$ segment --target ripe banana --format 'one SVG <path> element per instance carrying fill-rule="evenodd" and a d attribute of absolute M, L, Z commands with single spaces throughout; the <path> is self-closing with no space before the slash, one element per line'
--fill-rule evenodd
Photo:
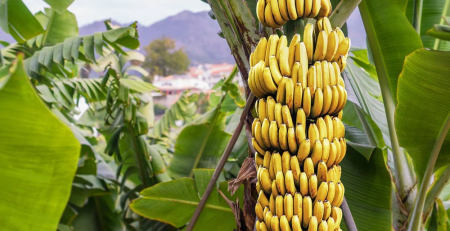
<path fill-rule="evenodd" d="M 273 215 L 272 211 L 274 210 L 271 210 L 267 212 L 264 219 L 265 225 L 267 226 L 268 230 L 271 230 L 271 222 Z"/>
<path fill-rule="evenodd" d="M 298 147 L 296 140 L 296 136 L 295 129 L 292 127 L 288 129 L 288 143 L 289 151 L 294 154 L 297 153 Z"/>
<path fill-rule="evenodd" d="M 338 160 L 334 161 L 337 163 L 335 164 L 339 164 L 342 161 L 345 156 L 347 148 L 347 145 L 344 138 L 340 138 L 339 140 L 341 148 L 341 154 Z"/>
<path fill-rule="evenodd" d="M 275 56 L 270 56 L 269 59 L 269 66 L 271 73 L 273 79 L 276 84 L 279 85 L 283 78 L 280 71 L 278 64 L 278 62 Z M 272 53 L 272 49 L 271 47 L 271 51 Z"/>
<path fill-rule="evenodd" d="M 330 150 L 331 148 L 330 143 L 326 137 L 322 142 L 322 158 L 321 158 L 325 165 L 325 167 L 328 160 L 330 154 Z"/>
<path fill-rule="evenodd" d="M 298 160 L 299 159 L 295 156 L 291 156 L 291 168 L 294 180 L 294 185 L 298 187 L 300 182 L 300 172 L 301 174 L 300 166 Z"/>
<path fill-rule="evenodd" d="M 296 0 L 296 8 L 298 17 L 303 17 L 304 15 L 304 7 L 305 1 L 303 0 Z"/>
<path fill-rule="evenodd" d="M 312 216 L 313 211 L 313 207 L 311 198 L 312 197 L 306 196 L 304 197 L 303 198 L 303 203 L 302 201 L 303 208 L 303 212 L 302 227 L 304 228 L 308 228 L 309 223 Z"/>
<path fill-rule="evenodd" d="M 329 70 L 330 82 L 330 86 L 336 85 L 337 84 L 336 79 L 336 74 L 332 63 L 331 62 L 327 62 L 328 64 Z"/>
<path fill-rule="evenodd" d="M 325 56 L 327 52 L 328 38 L 328 34 L 326 31 L 322 30 L 323 31 L 320 31 L 317 38 L 316 47 L 314 55 L 314 61 L 321 61 L 325 59 Z M 317 1 L 321 1 L 319 0 L 314 0 Z"/>
<path fill-rule="evenodd" d="M 320 222 L 318 226 L 318 231 L 328 231 L 329 229 L 328 230 L 328 225 L 326 221 L 324 220 L 320 221 Z"/>
<path fill-rule="evenodd" d="M 255 138 L 252 138 L 252 144 L 255 150 L 261 154 L 266 152 L 265 151 L 258 143 Z"/>
<path fill-rule="evenodd" d="M 330 109 L 332 102 L 332 88 L 328 85 L 324 87 L 323 92 L 323 105 L 322 110 L 320 114 L 321 115 L 323 116 L 327 114 L 327 113 Z"/>
<path fill-rule="evenodd" d="M 307 53 L 308 61 L 308 63 L 312 63 L 313 62 L 314 46 L 314 38 L 313 36 L 314 28 L 313 24 L 309 23 L 307 23 L 304 30 L 303 41 L 305 45 Z M 306 11 L 311 8 L 306 4 L 312 4 L 312 1 L 314 0 L 305 0 L 305 15 L 309 15 L 311 11 Z"/>
<path fill-rule="evenodd" d="M 269 172 L 267 168 L 262 168 L 262 170 L 260 174 L 260 183 L 264 191 L 269 194 L 270 192 L 271 194 L 271 189 L 272 181 L 270 177 Z"/>
<path fill-rule="evenodd" d="M 327 182 L 323 182 L 319 184 L 319 186 L 317 194 L 315 201 L 315 202 L 320 201 L 325 201 L 327 194 L 329 190 L 328 188 L 328 184 Z"/>
<path fill-rule="evenodd" d="M 322 88 L 316 88 L 316 90 L 314 96 L 314 103 L 312 106 L 311 111 L 310 118 L 316 118 L 319 116 L 320 116 L 323 106 L 324 101 L 323 100 L 323 93 L 321 89 Z"/>
<path fill-rule="evenodd" d="M 313 1 L 315 0 L 304 0 L 304 15 L 302 16 L 306 17 L 310 17 L 313 5 Z"/>
<path fill-rule="evenodd" d="M 285 195 L 286 191 L 284 176 L 282 171 L 278 171 L 276 175 L 276 180 L 277 190 L 280 195 L 277 196 L 284 195 Z M 278 213 L 277 214 L 278 216 Z"/>
<path fill-rule="evenodd" d="M 252 125 L 252 132 L 251 130 L 252 134 L 253 138 L 255 136 L 254 132 L 255 128 L 257 122 L 260 122 L 259 118 L 254 118 Z"/>
<path fill-rule="evenodd" d="M 271 195 L 275 197 L 281 194 L 278 192 L 278 191 L 276 183 L 276 180 L 273 180 L 272 183 L 272 193 Z"/>
<path fill-rule="evenodd" d="M 293 128 L 294 126 L 294 125 L 290 111 L 287 105 L 283 105 L 285 106 L 282 106 L 282 113 L 283 123 L 289 128 Z"/>
<path fill-rule="evenodd" d="M 330 216 L 327 220 L 328 230 L 335 230 L 336 226 L 334 219 L 331 217 Z M 330 209 L 330 214 L 331 212 L 331 207 Z"/>
<path fill-rule="evenodd" d="M 262 203 L 257 202 L 255 208 L 256 215 L 259 221 L 263 221 L 264 217 L 263 216 L 263 208 L 261 204 Z"/>
<path fill-rule="evenodd" d="M 351 42 L 350 38 L 346 38 L 339 42 L 339 44 L 338 48 L 334 56 L 332 61 L 337 61 L 340 56 L 345 56 L 347 55 L 349 51 L 351 46 Z M 342 71 L 342 68 L 341 69 Z"/>
<path fill-rule="evenodd" d="M 321 89 L 324 89 L 326 85 L 327 86 L 330 86 L 330 82 L 329 69 L 329 63 L 327 61 L 323 61 L 321 62 L 322 76 L 322 85 Z"/>
<path fill-rule="evenodd" d="M 347 93 L 345 89 L 345 88 L 340 85 L 337 85 L 338 92 L 339 94 L 339 98 L 338 105 L 336 111 L 337 112 L 338 112 L 343 109 L 347 100 Z"/>
<path fill-rule="evenodd" d="M 317 195 L 318 186 L 317 181 L 317 176 L 314 174 L 312 174 L 310 178 L 309 176 L 309 194 L 311 197 L 311 199 L 314 199 Z"/>
<path fill-rule="evenodd" d="M 298 73 L 300 66 L 300 62 L 297 62 L 293 63 L 293 64 L 291 68 L 291 78 L 294 84 L 294 86 L 295 86 L 298 80 L 298 75 L 299 77 Z M 290 54 L 291 56 L 291 53 Z"/>
<path fill-rule="evenodd" d="M 309 231 L 316 231 L 318 228 L 318 221 L 316 217 L 315 216 L 311 216 L 309 223 L 308 230 Z"/>
<path fill-rule="evenodd" d="M 272 217 L 275 213 L 275 198 L 273 194 L 270 195 L 269 204 L 269 208 L 272 213 Z M 266 222 L 269 223 L 271 222 Z"/>
<path fill-rule="evenodd" d="M 258 219 L 255 223 L 255 227 L 256 231 L 261 231 L 260 226 L 260 222 Z"/>
<path fill-rule="evenodd" d="M 315 144 L 314 144 L 311 156 L 311 160 L 312 160 L 314 166 L 317 166 L 318 162 L 321 160 L 322 156 L 322 142 L 321 144 L 320 140 L 316 140 Z"/>
<path fill-rule="evenodd" d="M 332 93 L 332 99 L 329 111 L 328 110 L 328 114 L 333 114 L 336 110 L 338 106 L 339 102 L 339 93 L 337 87 L 337 85 L 331 87 Z"/>
<path fill-rule="evenodd" d="M 316 66 L 311 66 L 308 71 L 308 87 L 309 87 L 311 92 L 314 92 L 317 87 L 317 79 L 316 74 L 317 76 Z"/>
<path fill-rule="evenodd" d="M 282 105 L 286 104 L 286 84 L 289 78 L 285 77 L 284 76 L 278 87 L 276 98 L 277 103 L 284 104 Z"/>
<path fill-rule="evenodd" d="M 269 206 L 269 202 L 266 196 L 263 191 L 260 191 L 259 194 L 259 196 L 257 200 L 261 205 L 263 207 Z"/>
<path fill-rule="evenodd" d="M 281 124 L 281 126 L 279 128 L 279 140 L 280 148 L 283 150 L 288 150 L 287 137 L 287 128 L 286 124 Z"/>
<path fill-rule="evenodd" d="M 277 122 L 278 127 L 280 127 L 283 122 L 282 111 L 282 107 L 281 103 L 276 103 L 274 110 L 275 117 L 275 121 Z"/>
<path fill-rule="evenodd" d="M 283 47 L 280 54 L 279 62 L 281 74 L 286 77 L 290 77 L 291 75 L 291 68 L 289 64 L 289 48 L 287 47 Z"/>
<path fill-rule="evenodd" d="M 275 173 L 279 173 L 278 172 L 283 170 L 282 167 L 282 162 L 280 153 L 276 152 L 275 151 L 272 155 L 273 160 L 272 160 L 274 164 L 274 169 Z"/>
<path fill-rule="evenodd" d="M 269 27 L 274 28 L 280 28 L 284 23 L 284 21 L 281 21 L 281 23 L 278 23 L 275 18 L 273 12 L 272 7 L 272 3 L 270 3 L 274 0 L 267 0 L 268 2 L 266 6 L 264 15 L 265 17 L 266 23 Z M 278 5 L 276 3 L 277 7 L 278 9 Z"/>
<path fill-rule="evenodd" d="M 339 43 L 343 41 L 345 38 L 345 36 L 341 29 L 338 27 L 334 30 L 337 32 L 339 39 Z"/>
<path fill-rule="evenodd" d="M 271 10 L 272 11 L 274 20 L 275 20 L 276 24 L 281 25 L 282 25 L 286 22 L 282 17 L 278 2 L 277 0 L 270 0 Z"/>
<path fill-rule="evenodd" d="M 273 78 L 271 73 L 270 68 L 266 67 L 264 68 L 263 77 L 263 81 L 266 87 L 267 88 L 269 93 L 274 94 L 275 94 L 277 90 L 277 86 Z"/>
<path fill-rule="evenodd" d="M 294 215 L 292 219 L 292 230 L 295 231 L 302 231 L 301 226 L 301 216 L 303 215 Z"/>
<path fill-rule="evenodd" d="M 339 227 L 340 225 L 340 224 L 342 217 L 342 212 L 340 208 L 333 206 L 332 209 L 331 213 L 331 217 L 335 220 L 335 227 Z"/>
<path fill-rule="evenodd" d="M 334 135 L 333 126 L 332 117 L 328 115 L 327 114 L 324 118 L 324 120 L 326 124 L 327 131 L 327 135 L 328 141 L 332 141 L 333 137 L 334 139 Z"/>
<path fill-rule="evenodd" d="M 295 34 L 293 37 L 289 46 L 289 67 L 292 68 L 294 64 L 295 58 L 296 48 L 300 41 L 300 36 L 299 34 Z M 289 2 L 293 2 L 295 5 L 295 0 L 286 0 Z"/>
<path fill-rule="evenodd" d="M 312 4 L 311 15 L 310 13 L 309 17 L 312 18 L 316 17 L 319 13 L 321 6 L 321 0 L 313 0 L 313 6 Z"/>
<path fill-rule="evenodd" d="M 334 200 L 335 196 L 336 189 L 335 184 L 333 181 L 329 181 L 331 182 L 328 182 L 328 192 L 326 197 L 326 201 L 330 201 L 332 202 Z M 330 204 L 330 208 L 331 210 L 331 206 Z"/>
<path fill-rule="evenodd" d="M 277 47 L 276 57 L 278 62 L 278 64 L 279 62 L 281 67 L 280 59 L 281 51 L 285 48 L 287 47 L 287 37 L 284 35 L 282 35 L 279 40 Z"/>
<path fill-rule="evenodd" d="M 294 176 L 293 175 L 292 170 L 288 170 L 286 173 L 285 178 L 286 190 L 288 194 L 294 195 L 296 193 L 296 189 L 294 180 Z"/>
<path fill-rule="evenodd" d="M 301 222 L 303 210 L 303 206 L 302 205 L 303 199 L 301 193 L 297 192 L 298 193 L 295 193 L 293 197 L 294 197 L 293 208 L 293 212 L 294 216 L 298 216 L 299 221 Z"/>
<path fill-rule="evenodd" d="M 268 146 L 266 146 L 263 140 L 262 135 L 262 127 L 261 122 L 257 122 L 255 128 L 255 138 L 258 144 L 262 149 L 267 150 L 268 150 Z M 264 151 L 263 153 L 265 153 Z"/>
<path fill-rule="evenodd" d="M 316 124 L 315 123 L 311 123 L 308 130 L 308 138 L 310 139 L 312 147 L 315 145 L 317 140 L 319 140 L 320 142 L 319 134 L 320 136 L 319 131 Z"/>
<path fill-rule="evenodd" d="M 298 82 L 301 82 L 304 88 L 306 85 L 306 77 L 308 69 L 308 64 L 309 62 L 307 50 L 306 46 L 304 42 L 300 42 L 297 46 L 294 58 L 295 62 L 300 62 L 301 66 L 302 72 L 299 71 L 299 75 Z"/>
<path fill-rule="evenodd" d="M 304 172 L 303 171 L 300 175 L 300 185 L 299 187 L 301 195 L 303 195 L 303 197 L 307 196 L 309 192 L 308 177 L 306 173 Z"/>
<path fill-rule="evenodd" d="M 316 83 L 316 88 L 322 88 L 322 68 L 321 68 L 322 66 L 320 61 L 316 61 L 314 64 L 315 69 L 316 73 L 315 79 Z"/>
<path fill-rule="evenodd" d="M 287 0 L 287 6 L 290 20 L 295 20 L 299 17 L 298 16 L 295 4 L 295 0 Z"/>
<path fill-rule="evenodd" d="M 331 215 L 331 211 L 332 207 L 330 202 L 327 200 L 326 200 L 323 202 L 324 206 L 324 211 L 323 220 L 327 220 L 330 216 Z"/>
<path fill-rule="evenodd" d="M 266 102 L 264 98 L 263 98 L 259 100 L 258 101 L 258 111 L 257 109 L 258 116 L 260 121 L 263 121 L 265 117 L 266 118 L 267 118 L 266 115 Z"/>
<path fill-rule="evenodd" d="M 314 173 L 314 166 L 312 161 L 310 157 L 309 157 L 307 158 L 306 158 L 303 164 L 303 170 L 306 174 L 308 177 L 309 179 Z"/>
<path fill-rule="evenodd" d="M 284 214 L 289 222 L 291 221 L 293 214 L 294 203 L 293 202 L 293 198 L 292 194 L 287 193 L 284 197 Z"/>
<path fill-rule="evenodd" d="M 275 106 L 276 102 L 274 98 L 272 96 L 268 96 L 266 102 L 266 114 L 269 121 L 274 121 L 275 119 Z"/>
<path fill-rule="evenodd" d="M 333 132 L 334 138 L 343 138 L 345 135 L 345 128 L 342 122 L 339 118 L 335 117 L 332 119 L 333 127 Z"/>
<path fill-rule="evenodd" d="M 314 203 L 313 214 L 317 219 L 321 221 L 323 217 L 324 213 L 324 206 L 323 201 L 319 200 Z"/>
<path fill-rule="evenodd" d="M 332 6 L 330 0 L 321 0 L 321 5 L 320 10 L 318 16 L 319 17 L 325 17 L 329 16 L 332 10 Z"/>
<path fill-rule="evenodd" d="M 324 59 L 331 62 L 337 52 L 339 40 L 339 38 L 336 32 L 337 31 L 331 31 L 330 33 L 329 31 L 328 40 L 327 51 Z"/>
<path fill-rule="evenodd" d="M 255 161 L 256 167 L 258 167 L 262 165 L 263 165 L 264 159 L 261 153 L 260 155 L 257 151 L 255 154 Z"/>
<path fill-rule="evenodd" d="M 297 157 L 299 161 L 300 162 L 301 162 L 307 158 L 305 157 L 308 157 L 310 153 L 311 148 L 310 141 L 307 137 L 306 139 L 301 142 L 297 153 Z"/>
<path fill-rule="evenodd" d="M 266 67 L 269 67 L 269 62 L 270 52 L 271 44 L 273 43 L 274 35 L 270 35 L 268 40 L 267 42 L 265 56 L 264 60 L 265 62 Z M 267 26 L 266 24 L 265 26 Z"/>
<path fill-rule="evenodd" d="M 331 201 L 329 202 L 333 205 L 331 206 L 339 206 L 340 201 L 343 196 L 343 191 L 342 182 L 341 184 L 340 182 L 335 185 L 335 196 L 333 201 L 331 203 Z"/>
<path fill-rule="evenodd" d="M 294 83 L 291 78 L 287 78 L 286 87 L 285 93 L 286 91 L 285 99 L 288 110 L 292 112 L 294 111 Z M 290 127 L 289 125 L 288 127 Z M 292 121 L 292 118 L 291 119 Z"/>
<path fill-rule="evenodd" d="M 322 141 L 324 141 L 322 140 L 328 137 L 327 135 L 327 131 L 326 124 L 323 118 L 322 117 L 318 117 L 320 118 L 317 118 L 316 123 L 317 126 L 319 131 L 319 140 Z"/>
<path fill-rule="evenodd" d="M 341 69 L 338 63 L 337 62 L 333 62 L 332 64 L 334 69 L 335 77 L 335 84 L 338 84 L 341 71 Z"/>
<path fill-rule="evenodd" d="M 291 167 L 290 160 L 290 155 L 288 151 L 284 151 L 286 152 L 283 152 L 281 159 L 282 163 L 282 171 L 284 176 L 286 176 L 287 171 L 290 170 L 290 165 Z"/>
<path fill-rule="evenodd" d="M 295 131 L 295 135 L 297 143 L 300 144 L 306 139 L 306 133 L 304 128 L 302 124 L 301 123 L 297 123 Z"/>
<path fill-rule="evenodd" d="M 284 215 L 280 217 L 280 225 L 281 231 L 291 231 L 289 224 L 289 222 L 286 216 Z"/>
<path fill-rule="evenodd" d="M 303 108 L 299 108 L 296 112 L 297 112 L 296 121 L 297 124 L 301 123 L 303 127 L 306 128 L 306 116 L 305 112 Z"/>
<path fill-rule="evenodd" d="M 262 1 L 258 1 L 257 4 L 256 11 L 258 20 L 265 26 L 267 27 L 268 26 L 266 22 L 265 21 L 265 15 L 264 17 L 265 9 L 265 4 L 266 6 L 265 0 L 260 0 Z"/>
<path fill-rule="evenodd" d="M 336 160 L 339 160 L 341 155 L 341 149 L 342 151 L 339 140 L 335 137 L 334 139 L 333 137 L 333 143 L 335 143 L 336 147 L 336 156 L 334 164 L 336 164 Z"/>
<path fill-rule="evenodd" d="M 318 164 L 317 171 L 317 175 L 319 184 L 321 184 L 323 182 L 328 182 L 327 175 L 327 168 L 326 163 L 322 160 L 320 160 Z M 321 199 L 323 200 L 326 198 Z"/>
<path fill-rule="evenodd" d="M 276 216 L 279 217 L 283 216 L 284 214 L 284 201 L 283 196 L 279 195 L 276 198 Z"/>
<path fill-rule="evenodd" d="M 303 89 L 302 84 L 297 82 L 294 87 L 294 112 L 297 112 L 302 105 L 302 103 Z M 295 68 L 295 65 L 294 66 Z M 298 121 L 297 122 L 298 124 Z"/>
<path fill-rule="evenodd" d="M 262 38 L 261 38 L 257 46 L 258 46 L 258 50 L 256 60 L 256 62 L 260 62 L 261 61 L 265 62 L 266 51 L 267 47 L 267 42 L 268 42 L 266 38 L 264 37 Z M 265 64 L 264 65 L 265 67 Z"/>
<path fill-rule="evenodd" d="M 280 149 L 278 134 L 278 128 L 277 123 L 276 121 L 272 121 L 270 122 L 269 131 L 269 136 L 270 142 L 272 147 L 276 149 Z"/>
<path fill-rule="evenodd" d="M 306 118 L 309 118 L 311 111 L 311 102 L 312 98 L 310 88 L 308 87 L 307 86 L 304 90 L 303 99 L 303 103 L 302 105 L 304 113 Z"/>

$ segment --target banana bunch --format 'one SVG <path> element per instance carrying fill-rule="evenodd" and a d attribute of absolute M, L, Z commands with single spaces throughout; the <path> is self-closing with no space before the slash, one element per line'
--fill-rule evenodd
<path fill-rule="evenodd" d="M 288 21 L 303 17 L 304 18 L 326 17 L 330 15 L 332 8 L 330 0 L 258 0 L 256 8 L 257 15 L 258 19 L 264 26 L 274 28 L 279 28 L 283 25 Z"/>
<path fill-rule="evenodd" d="M 263 156 L 258 153 L 255 160 L 258 167 L 257 176 L 258 180 L 256 187 L 259 193 L 255 210 L 258 220 L 256 227 L 257 230 L 280 230 L 284 231 L 291 230 L 300 230 L 304 229 L 311 230 L 340 230 L 339 227 L 342 220 L 342 212 L 340 207 L 343 201 L 345 189 L 341 181 L 341 167 L 337 164 L 328 169 L 325 162 L 320 160 L 315 167 L 311 156 L 300 163 L 297 156 L 291 156 L 287 150 L 281 154 L 275 151 L 273 152 L 267 151 Z"/>
<path fill-rule="evenodd" d="M 319 116 L 336 114 L 344 107 L 347 97 L 344 81 L 340 74 L 345 69 L 350 45 L 350 39 L 345 37 L 339 28 L 332 30 L 331 25 L 327 17 L 323 17 L 316 22 L 316 31 L 313 25 L 309 23 L 305 26 L 304 37 L 302 42 L 299 34 L 294 35 L 289 45 L 286 36 L 271 35 L 268 40 L 264 37 L 260 40 L 255 50 L 250 56 L 250 68 L 248 84 L 251 91 L 259 98 L 270 96 L 276 97 L 276 102 L 288 105 L 291 110 L 295 111 L 302 106 L 309 117 L 315 118 Z"/>

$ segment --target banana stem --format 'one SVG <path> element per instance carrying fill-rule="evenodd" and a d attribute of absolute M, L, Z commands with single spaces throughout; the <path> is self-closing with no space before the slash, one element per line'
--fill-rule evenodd
<path fill-rule="evenodd" d="M 421 23 L 423 4 L 423 0 L 414 0 L 413 3 L 413 26 L 419 35 L 421 34 Z"/>
<path fill-rule="evenodd" d="M 341 0 L 340 2 L 333 11 L 329 18 L 330 18 L 330 21 L 333 28 L 336 27 L 342 27 L 351 14 L 359 4 L 362 0 Z"/>
<path fill-rule="evenodd" d="M 192 217 L 185 231 L 192 231 L 210 195 L 212 190 L 215 186 L 216 182 L 220 175 L 224 166 L 225 165 L 232 150 L 239 136 L 244 124 L 246 118 L 255 99 L 255 97 L 251 92 L 241 115 L 239 123 L 236 128 L 217 166 L 209 183 L 208 184 L 206 189 Z"/>
<path fill-rule="evenodd" d="M 343 217 L 346 224 L 347 228 L 348 231 L 358 231 L 357 227 L 356 226 L 355 222 L 351 213 L 347 202 L 345 196 L 342 204 L 341 207 L 343 213 Z"/>
<path fill-rule="evenodd" d="M 430 183 L 434 170 L 434 167 L 444 141 L 450 128 L 450 113 L 449 111 L 445 122 L 441 129 L 437 139 L 434 145 L 429 159 L 424 177 L 420 187 L 412 213 L 409 219 L 407 227 L 407 231 L 413 231 L 420 230 L 422 222 L 422 219 L 421 219 L 424 207 L 424 204 L 428 187 Z"/>
<path fill-rule="evenodd" d="M 444 17 L 447 15 L 448 9 L 450 6 L 450 0 L 446 0 L 443 10 L 441 19 L 439 24 L 443 24 L 444 22 Z M 441 40 L 436 38 L 435 41 L 434 48 L 432 49 L 437 50 L 439 49 Z"/>
<path fill-rule="evenodd" d="M 440 194 L 444 188 L 447 184 L 450 178 L 450 165 L 449 165 L 444 172 L 432 185 L 428 191 L 425 201 L 423 213 L 425 217 L 429 214 L 433 206 L 435 200 Z"/>

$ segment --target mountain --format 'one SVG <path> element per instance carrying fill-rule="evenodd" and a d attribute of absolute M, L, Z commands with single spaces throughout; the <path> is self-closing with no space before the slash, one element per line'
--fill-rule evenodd
<path fill-rule="evenodd" d="M 187 53 L 191 60 L 191 64 L 208 63 L 235 63 L 226 41 L 217 35 L 220 28 L 217 22 L 209 17 L 207 11 L 195 13 L 188 11 L 184 11 L 175 15 L 170 16 L 151 25 L 147 26 L 138 25 L 138 30 L 140 38 L 142 53 L 144 47 L 154 40 L 166 36 L 175 40 L 177 47 L 181 48 Z M 362 22 L 358 11 L 355 11 L 347 22 L 353 46 L 366 47 L 366 36 Z M 87 35 L 106 30 L 103 21 L 99 21 L 79 28 L 80 35 Z M 0 40 L 12 42 L 12 37 L 0 30 Z M 124 26 L 129 24 L 121 24 L 113 21 L 113 24 Z"/>

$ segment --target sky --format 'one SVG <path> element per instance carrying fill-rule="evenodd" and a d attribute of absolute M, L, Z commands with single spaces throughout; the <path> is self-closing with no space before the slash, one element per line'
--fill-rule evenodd
<path fill-rule="evenodd" d="M 77 18 L 79 26 L 83 26 L 90 23 L 110 18 L 120 23 L 129 23 L 134 21 L 138 21 L 142 25 L 146 26 L 172 15 L 174 15 L 182 11 L 187 10 L 195 12 L 210 10 L 209 5 L 199 0 L 75 0 L 69 8 L 68 8 Z M 43 9 L 49 5 L 42 0 L 23 0 L 23 1 L 33 13 L 44 10 Z"/>

